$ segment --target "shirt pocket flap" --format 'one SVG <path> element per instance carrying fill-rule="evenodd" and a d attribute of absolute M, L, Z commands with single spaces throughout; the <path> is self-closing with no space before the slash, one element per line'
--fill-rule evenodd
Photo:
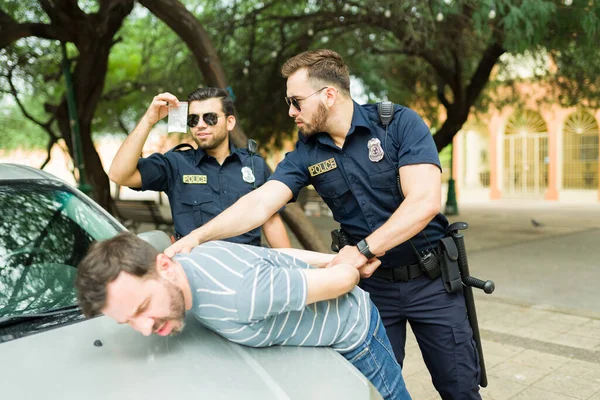
<path fill-rule="evenodd" d="M 326 181 L 319 185 L 315 184 L 313 185 L 320 196 L 324 198 L 337 198 L 343 195 L 350 190 L 348 185 L 342 177 L 339 178 Z"/>
<path fill-rule="evenodd" d="M 208 193 L 187 193 L 181 196 L 181 203 L 187 205 L 192 206 L 210 202 L 214 201 L 213 200 L 213 195 Z"/>

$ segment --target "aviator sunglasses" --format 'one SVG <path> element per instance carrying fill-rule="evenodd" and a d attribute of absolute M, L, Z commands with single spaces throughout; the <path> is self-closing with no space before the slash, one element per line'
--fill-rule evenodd
<path fill-rule="evenodd" d="M 285 100 L 288 106 L 292 105 L 294 107 L 299 111 L 303 111 L 301 110 L 300 101 L 303 101 L 320 92 L 323 90 L 328 88 L 327 86 L 318 90 L 306 97 L 302 98 L 297 98 L 293 96 L 289 97 L 285 97 Z"/>
<path fill-rule="evenodd" d="M 218 122 L 219 117 L 221 117 L 217 113 L 213 112 L 208 112 L 210 113 L 205 113 L 200 115 L 198 114 L 188 114 L 187 119 L 187 123 L 188 127 L 193 128 L 197 126 L 200 121 L 201 117 L 205 123 L 209 126 L 215 126 Z"/>

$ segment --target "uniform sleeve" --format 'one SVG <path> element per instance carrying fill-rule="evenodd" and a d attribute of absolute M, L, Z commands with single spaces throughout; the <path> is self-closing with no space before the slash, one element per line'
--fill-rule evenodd
<path fill-rule="evenodd" d="M 169 190 L 169 183 L 173 181 L 175 173 L 173 164 L 168 156 L 159 153 L 155 153 L 146 158 L 139 158 L 137 166 L 142 178 L 142 190 L 167 191 Z"/>
<path fill-rule="evenodd" d="M 280 162 L 270 179 L 280 181 L 290 188 L 293 194 L 293 201 L 296 201 L 298 195 L 301 189 L 308 185 L 310 182 L 310 177 L 308 173 L 308 169 L 302 161 L 301 152 L 301 146 L 303 146 L 300 140 L 297 141 L 295 150 L 286 154 L 284 159 Z"/>
<path fill-rule="evenodd" d="M 260 159 L 263 164 L 263 174 L 264 182 L 266 183 L 272 175 L 270 171 L 270 168 L 266 162 L 261 156 Z M 280 213 L 284 211 L 285 209 L 285 205 L 284 205 L 276 212 L 279 213 Z"/>
<path fill-rule="evenodd" d="M 238 314 L 241 320 L 246 321 L 261 320 L 273 315 L 294 311 L 300 311 L 305 307 L 307 292 L 306 278 L 300 269 L 294 268 L 277 267 L 265 262 L 257 265 L 251 270 L 247 272 L 241 282 L 236 295 Z"/>
<path fill-rule="evenodd" d="M 428 127 L 419 115 L 411 109 L 403 108 L 398 117 L 398 122 L 395 128 L 395 133 L 396 137 L 399 142 L 398 159 L 398 168 L 406 165 L 419 164 L 433 164 L 441 168 L 439 157 L 435 143 Z"/>

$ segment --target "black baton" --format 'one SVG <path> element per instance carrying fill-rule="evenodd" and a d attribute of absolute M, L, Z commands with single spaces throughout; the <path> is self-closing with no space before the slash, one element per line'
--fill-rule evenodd
<path fill-rule="evenodd" d="M 481 289 L 488 294 L 494 292 L 495 286 L 492 281 L 483 281 L 474 277 L 470 276 L 463 234 L 458 231 L 468 228 L 468 224 L 464 222 L 455 222 L 448 227 L 447 231 L 453 238 L 458 250 L 458 263 L 463 285 L 463 290 L 467 312 L 468 319 L 473 333 L 473 337 L 478 351 L 480 368 L 481 373 L 479 383 L 481 387 L 487 387 L 488 383 L 478 323 L 472 287 Z"/>

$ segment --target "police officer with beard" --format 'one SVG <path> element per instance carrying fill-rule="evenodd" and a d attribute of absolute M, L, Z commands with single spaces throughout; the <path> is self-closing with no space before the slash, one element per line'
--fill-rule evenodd
<path fill-rule="evenodd" d="M 152 127 L 161 119 L 168 115 L 168 106 L 179 106 L 178 98 L 168 92 L 156 95 L 137 126 L 129 135 L 116 154 L 109 171 L 109 178 L 118 184 L 140 190 L 164 191 L 169 198 L 175 229 L 175 238 L 179 239 L 210 220 L 237 201 L 241 197 L 264 184 L 271 174 L 263 158 L 245 149 L 236 148 L 230 141 L 229 134 L 236 124 L 235 112 L 232 99 L 225 90 L 216 88 L 199 88 L 188 96 L 188 112 L 187 123 L 197 148 L 182 143 L 164 154 L 155 153 L 146 158 L 138 158 Z M 271 247 L 291 247 L 283 222 L 276 210 L 264 220 L 263 228 L 266 240 Z M 237 236 L 227 238 L 230 242 L 260 245 L 261 233 L 259 228 L 238 232 Z"/>
<path fill-rule="evenodd" d="M 410 322 L 435 387 L 443 399 L 479 399 L 479 362 L 462 292 L 447 293 L 440 277 L 430 279 L 419 264 L 420 257 L 435 255 L 438 242 L 444 235 L 449 222 L 440 212 L 441 168 L 437 151 L 429 128 L 413 110 L 400 106 L 394 106 L 392 119 L 386 130 L 381 123 L 376 105 L 359 105 L 350 98 L 349 72 L 341 57 L 332 50 L 316 50 L 299 54 L 286 62 L 281 71 L 287 79 L 287 100 L 290 115 L 295 121 L 300 131 L 295 150 L 287 154 L 266 184 L 244 197 L 214 220 L 170 247 L 165 253 L 187 252 L 199 243 L 228 236 L 259 225 L 281 206 L 296 199 L 301 188 L 311 183 L 331 209 L 351 245 L 343 247 L 331 264 L 350 263 L 360 269 L 361 279 L 360 287 L 367 291 L 379 310 L 398 362 L 402 365 L 405 354 L 406 322 Z M 383 263 L 376 269 L 366 261 L 377 257 Z M 251 207 L 254 211 L 250 214 L 244 211 Z"/>

